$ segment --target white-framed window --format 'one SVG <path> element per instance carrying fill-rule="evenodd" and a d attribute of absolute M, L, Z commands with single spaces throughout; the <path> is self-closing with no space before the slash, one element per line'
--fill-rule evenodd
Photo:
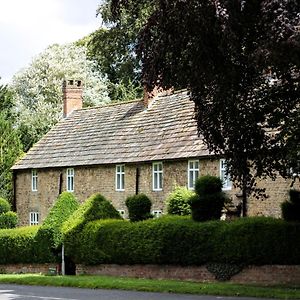
<path fill-rule="evenodd" d="M 68 168 L 66 171 L 66 188 L 68 192 L 74 192 L 74 174 L 75 176 L 74 168 Z"/>
<path fill-rule="evenodd" d="M 154 210 L 150 213 L 153 215 L 153 218 L 158 218 L 162 216 L 162 211 L 160 210 Z"/>
<path fill-rule="evenodd" d="M 29 222 L 30 226 L 38 225 L 39 223 L 39 212 L 30 212 L 29 215 Z"/>
<path fill-rule="evenodd" d="M 124 164 L 122 165 L 116 165 L 116 174 L 115 178 L 116 191 L 124 191 L 125 189 L 125 166 Z"/>
<path fill-rule="evenodd" d="M 33 169 L 31 173 L 31 185 L 32 191 L 37 191 L 38 189 L 38 177 L 37 170 Z"/>
<path fill-rule="evenodd" d="M 223 183 L 223 190 L 231 190 L 232 186 L 232 184 L 230 176 L 227 172 L 227 168 L 226 161 L 225 159 L 220 159 L 220 177 Z"/>
<path fill-rule="evenodd" d="M 121 209 L 119 209 L 117 210 L 122 218 L 125 218 L 125 210 Z"/>
<path fill-rule="evenodd" d="M 153 187 L 153 191 L 161 191 L 163 187 L 163 163 L 161 162 L 156 162 L 152 164 L 152 169 Z"/>
<path fill-rule="evenodd" d="M 199 177 L 199 160 L 189 160 L 188 163 L 188 189 L 189 189 L 193 190 L 194 188 L 196 179 Z"/>

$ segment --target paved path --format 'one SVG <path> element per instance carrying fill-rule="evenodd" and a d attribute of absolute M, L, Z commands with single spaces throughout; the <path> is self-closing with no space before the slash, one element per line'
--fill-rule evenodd
<path fill-rule="evenodd" d="M 165 300 L 218 300 L 260 300 L 257 298 L 225 297 L 186 295 L 162 293 L 155 293 L 141 292 L 117 290 L 87 289 L 60 287 L 28 286 L 4 284 L 0 284 L 0 300 L 77 300 Z"/>

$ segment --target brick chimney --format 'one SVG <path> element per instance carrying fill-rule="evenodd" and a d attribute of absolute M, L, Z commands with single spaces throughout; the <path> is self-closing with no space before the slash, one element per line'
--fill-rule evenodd
<path fill-rule="evenodd" d="M 174 92 L 173 88 L 171 88 L 167 90 L 165 90 L 159 87 L 155 86 L 151 92 L 147 91 L 147 89 L 148 88 L 144 87 L 144 93 L 143 102 L 146 109 L 148 109 L 156 98 L 160 96 L 165 96 L 170 95 Z"/>
<path fill-rule="evenodd" d="M 64 119 L 66 117 L 75 110 L 81 109 L 82 107 L 82 96 L 83 90 L 82 88 L 83 84 L 81 80 L 64 80 L 63 85 L 63 115 Z"/>

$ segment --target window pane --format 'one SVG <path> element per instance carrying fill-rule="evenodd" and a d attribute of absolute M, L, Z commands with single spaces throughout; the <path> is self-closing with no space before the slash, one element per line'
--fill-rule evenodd
<path fill-rule="evenodd" d="M 163 185 L 162 180 L 162 173 L 160 173 L 158 174 L 159 178 L 159 187 L 157 188 L 162 189 L 162 183 Z"/>

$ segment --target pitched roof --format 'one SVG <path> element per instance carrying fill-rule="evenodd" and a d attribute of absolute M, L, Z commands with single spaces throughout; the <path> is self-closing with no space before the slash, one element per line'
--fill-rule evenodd
<path fill-rule="evenodd" d="M 194 105 L 186 92 L 177 92 L 172 95 L 157 97 L 147 110 L 144 106 L 142 101 L 136 101 L 74 111 L 70 116 L 62 120 L 41 139 L 38 143 L 34 145 L 24 157 L 14 165 L 12 169 L 19 169 L 78 166 L 118 163 L 128 163 L 197 157 L 209 155 L 202 139 L 198 137 L 196 123 L 194 119 Z"/>

